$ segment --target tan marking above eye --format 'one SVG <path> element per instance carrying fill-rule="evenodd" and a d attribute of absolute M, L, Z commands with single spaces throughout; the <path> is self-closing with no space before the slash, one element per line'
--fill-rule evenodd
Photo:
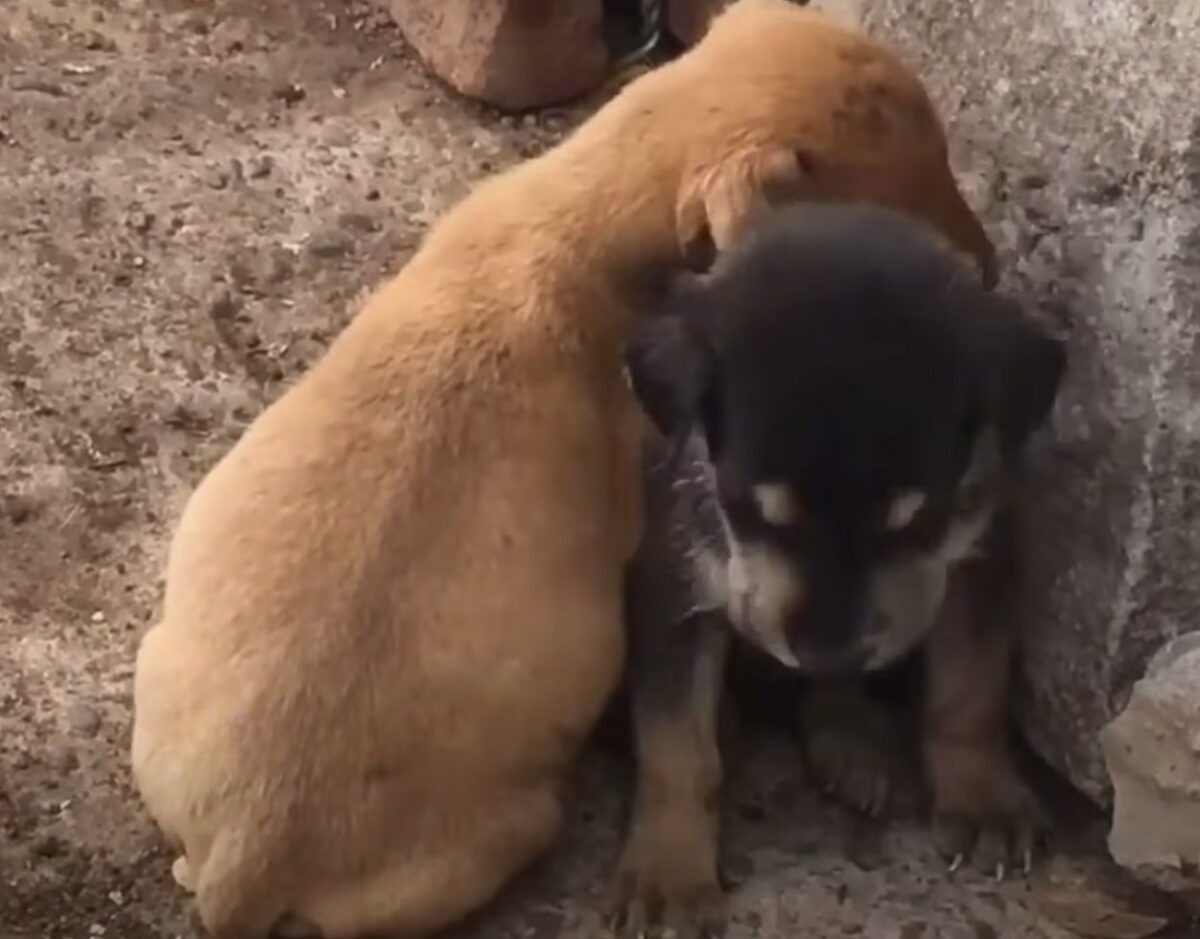
<path fill-rule="evenodd" d="M 764 520 L 772 525 L 781 526 L 794 525 L 799 521 L 801 513 L 797 499 L 789 487 L 781 483 L 761 483 L 754 486 L 752 492 L 755 501 Z"/>
<path fill-rule="evenodd" d="M 888 529 L 894 531 L 905 527 L 909 525 L 926 502 L 926 494 L 917 490 L 907 490 L 894 497 L 889 505 L 886 522 Z"/>

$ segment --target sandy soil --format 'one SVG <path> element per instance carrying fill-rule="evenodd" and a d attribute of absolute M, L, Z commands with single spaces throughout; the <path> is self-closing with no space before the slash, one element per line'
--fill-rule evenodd
<path fill-rule="evenodd" d="M 132 794 L 127 771 L 131 664 L 138 635 L 155 617 L 166 538 L 188 490 L 269 400 L 318 355 L 366 290 L 403 261 L 422 229 L 473 179 L 542 147 L 574 119 L 571 114 L 505 119 L 445 94 L 415 63 L 385 19 L 364 2 L 216 0 L 201 4 L 160 0 L 5 0 L 0 21 L 0 937 L 139 938 L 188 934 L 184 907 L 170 880 L 167 855 Z M 733 903 L 732 936 L 1005 937 L 1062 936 L 1032 911 L 1025 883 L 997 884 L 968 870 L 951 877 L 934 857 L 918 823 L 901 820 L 862 837 L 814 799 L 789 742 L 773 738 L 735 758 L 729 856 L 739 887 Z M 590 758 L 564 848 L 464 931 L 477 936 L 597 936 L 608 873 L 618 847 L 625 773 L 611 755 Z"/>

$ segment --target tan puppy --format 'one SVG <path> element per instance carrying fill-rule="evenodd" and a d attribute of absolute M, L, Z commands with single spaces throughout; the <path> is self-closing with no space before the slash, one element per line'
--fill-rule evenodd
<path fill-rule="evenodd" d="M 450 923 L 483 903 L 550 844 L 560 826 L 559 788 L 566 768 L 611 693 L 623 663 L 622 575 L 640 534 L 639 413 L 622 376 L 622 351 L 634 312 L 672 269 L 705 261 L 736 236 L 763 197 L 873 198 L 922 213 L 994 276 L 992 248 L 954 186 L 940 126 L 918 80 L 879 47 L 783 0 L 745 0 L 719 19 L 708 38 L 680 60 L 635 82 L 560 147 L 482 185 L 434 228 L 412 262 L 374 296 L 309 374 L 265 412 L 193 494 L 170 551 L 163 619 L 143 640 L 137 663 L 132 757 L 136 782 L 153 817 L 182 850 L 176 877 L 195 892 L 200 918 L 216 939 L 254 939 L 285 934 L 420 936 Z"/>

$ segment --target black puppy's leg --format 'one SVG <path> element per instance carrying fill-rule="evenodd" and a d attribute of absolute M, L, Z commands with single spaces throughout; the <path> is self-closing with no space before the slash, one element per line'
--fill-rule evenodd
<path fill-rule="evenodd" d="M 632 817 L 618 876 L 618 927 L 635 936 L 648 927 L 667 926 L 679 937 L 718 933 L 723 925 L 723 896 L 718 873 L 718 799 L 721 777 L 718 729 L 720 698 L 729 636 L 722 613 L 695 613 L 681 622 L 640 622 L 635 606 L 630 680 L 637 759 L 637 787 Z"/>
<path fill-rule="evenodd" d="M 883 813 L 891 804 L 895 787 L 904 769 L 901 724 L 883 704 L 869 699 L 861 678 L 814 680 L 805 690 L 801 706 L 801 722 L 808 765 L 817 785 L 846 808 L 873 817 Z"/>
<path fill-rule="evenodd" d="M 972 563 L 952 575 L 945 604 L 926 645 L 927 681 L 923 731 L 923 755 L 934 802 L 934 834 L 939 846 L 954 868 L 969 856 L 1001 878 L 1010 864 L 1023 864 L 1027 870 L 1044 820 L 1038 800 L 1017 772 L 1009 736 L 1009 693 L 1013 663 L 1014 632 L 1009 613 L 993 588 L 986 561 Z"/>

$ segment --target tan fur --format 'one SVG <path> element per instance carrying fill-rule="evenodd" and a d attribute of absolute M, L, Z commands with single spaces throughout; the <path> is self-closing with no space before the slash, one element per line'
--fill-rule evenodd
<path fill-rule="evenodd" d="M 623 655 L 620 577 L 640 533 L 638 417 L 621 372 L 621 349 L 633 312 L 664 274 L 734 236 L 763 197 L 883 198 L 921 212 L 988 268 L 991 248 L 952 183 L 940 129 L 918 82 L 883 50 L 783 0 L 743 0 L 691 54 L 634 82 L 560 147 L 480 186 L 437 225 L 404 271 L 375 294 L 315 367 L 263 414 L 199 486 L 183 514 L 168 560 L 164 614 L 138 650 L 132 754 L 134 777 L 150 813 L 185 854 L 179 877 L 194 888 L 201 920 L 216 939 L 261 939 L 281 924 L 310 923 L 329 938 L 426 935 L 479 906 L 549 845 L 560 827 L 562 775 L 617 681 Z"/>

